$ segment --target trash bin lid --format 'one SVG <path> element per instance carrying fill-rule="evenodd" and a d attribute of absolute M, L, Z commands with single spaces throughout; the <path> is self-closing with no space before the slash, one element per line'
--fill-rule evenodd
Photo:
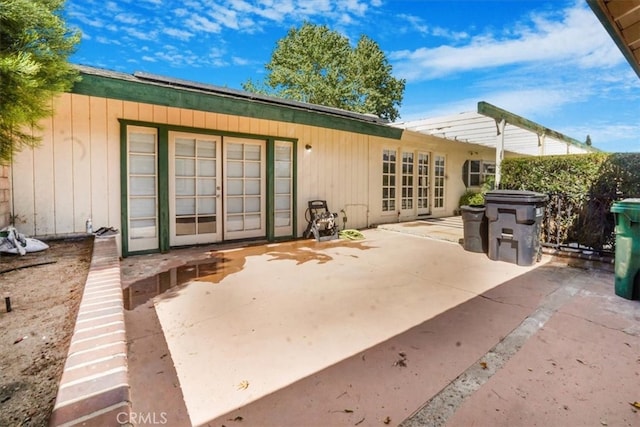
<path fill-rule="evenodd" d="M 464 205 L 459 208 L 463 211 L 472 212 L 481 212 L 485 211 L 486 207 L 483 205 Z"/>
<path fill-rule="evenodd" d="M 629 212 L 640 213 L 640 198 L 628 198 L 623 200 L 614 202 L 611 207 L 611 212 L 616 213 L 625 213 Z"/>
<path fill-rule="evenodd" d="M 485 193 L 485 203 L 493 202 L 498 203 L 516 203 L 520 204 L 546 202 L 548 198 L 547 194 L 524 190 L 493 190 Z"/>

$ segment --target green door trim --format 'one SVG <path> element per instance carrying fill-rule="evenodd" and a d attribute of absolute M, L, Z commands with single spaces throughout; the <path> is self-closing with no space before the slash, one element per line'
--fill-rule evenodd
<path fill-rule="evenodd" d="M 297 234 L 296 206 L 297 196 L 297 139 L 264 135 L 222 131 L 183 126 L 161 124 L 136 120 L 118 119 L 120 123 L 120 164 L 122 253 L 123 257 L 147 253 L 168 252 L 171 248 L 170 244 L 169 175 L 169 133 L 173 131 L 189 133 L 210 135 L 236 137 L 266 141 L 266 207 L 265 211 L 266 219 L 266 237 L 269 242 L 294 238 Z M 155 250 L 128 252 L 128 211 L 127 128 L 130 126 L 146 127 L 156 130 L 158 135 L 158 218 L 159 248 Z M 275 167 L 274 162 L 276 141 L 287 141 L 293 143 L 293 170 L 292 235 L 275 237 L 273 216 L 275 211 Z"/>

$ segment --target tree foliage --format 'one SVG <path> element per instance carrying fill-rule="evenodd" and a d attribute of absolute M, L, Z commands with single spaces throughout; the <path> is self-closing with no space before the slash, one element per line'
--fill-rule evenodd
<path fill-rule="evenodd" d="M 339 108 L 360 113 L 368 113 L 392 121 L 399 117 L 398 109 L 404 94 L 405 80 L 393 78 L 392 68 L 377 43 L 366 36 L 362 35 L 353 49 L 347 38 L 323 25 L 304 23 L 299 29 L 295 28 L 290 29 L 287 35 L 278 41 L 269 63 L 265 65 L 267 75 L 263 83 L 248 80 L 242 87 L 248 91 L 276 96 L 288 99 Z"/>
<path fill-rule="evenodd" d="M 65 0 L 0 0 L 0 163 L 9 162 L 13 154 L 26 146 L 36 145 L 40 140 L 30 132 L 28 127 L 36 127 L 39 120 L 51 114 L 51 100 L 53 95 L 70 89 L 78 74 L 67 61 L 80 39 L 80 33 L 68 30 L 61 14 Z"/>

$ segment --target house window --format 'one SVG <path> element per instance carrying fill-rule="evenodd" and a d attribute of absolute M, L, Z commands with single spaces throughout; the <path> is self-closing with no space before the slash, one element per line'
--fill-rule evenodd
<path fill-rule="evenodd" d="M 434 158 L 434 208 L 444 208 L 445 178 L 445 157 L 437 154 Z"/>
<path fill-rule="evenodd" d="M 495 163 L 481 160 L 468 160 L 464 163 L 463 170 L 463 181 L 466 187 L 479 187 L 490 177 L 495 177 Z"/>
<path fill-rule="evenodd" d="M 385 149 L 383 150 L 382 163 L 383 168 L 382 179 L 382 211 L 385 212 L 395 211 L 396 207 L 395 205 L 396 195 L 396 160 L 397 154 L 396 150 Z"/>

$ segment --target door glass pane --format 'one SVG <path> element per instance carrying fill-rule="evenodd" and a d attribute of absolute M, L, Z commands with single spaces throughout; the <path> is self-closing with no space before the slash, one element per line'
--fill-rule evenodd
<path fill-rule="evenodd" d="M 261 150 L 261 146 L 259 145 L 258 145 L 249 144 L 245 145 L 245 159 L 248 160 L 260 160 Z"/>
<path fill-rule="evenodd" d="M 207 216 L 203 217 L 198 217 L 198 234 L 212 233 L 216 233 L 216 220 L 215 216 Z"/>
<path fill-rule="evenodd" d="M 276 196 L 275 201 L 276 199 L 276 207 L 275 205 L 276 210 L 287 210 L 290 208 L 291 204 L 291 199 L 289 195 L 282 196 L 280 196 L 282 195 Z"/>
<path fill-rule="evenodd" d="M 246 180 L 245 185 L 245 194 L 252 195 L 259 195 L 260 193 L 260 181 L 258 180 Z"/>
<path fill-rule="evenodd" d="M 231 215 L 227 217 L 226 225 L 227 231 L 242 231 L 244 227 L 244 222 L 242 217 L 240 216 L 231 216 Z"/>
<path fill-rule="evenodd" d="M 276 181 L 275 190 L 276 194 L 286 194 L 290 193 L 290 185 L 291 181 L 288 179 L 276 179 Z"/>
<path fill-rule="evenodd" d="M 290 142 L 286 145 L 277 145 L 275 148 L 275 159 L 278 161 L 291 161 L 291 155 L 292 151 Z"/>
<path fill-rule="evenodd" d="M 200 158 L 215 158 L 216 156 L 215 150 L 216 150 L 216 141 L 205 141 L 199 140 L 197 146 L 197 156 Z"/>
<path fill-rule="evenodd" d="M 142 153 L 155 154 L 155 133 L 138 133 L 132 132 L 129 136 L 129 151 L 132 153 Z"/>
<path fill-rule="evenodd" d="M 229 143 L 227 146 L 227 159 L 242 160 L 243 158 L 243 144 Z"/>
<path fill-rule="evenodd" d="M 289 226 L 291 223 L 290 215 L 289 212 L 277 212 L 275 216 L 275 226 L 278 227 L 282 227 Z"/>
<path fill-rule="evenodd" d="M 176 235 L 190 235 L 195 234 L 196 230 L 195 221 L 195 217 L 184 217 L 180 218 L 176 218 Z"/>
<path fill-rule="evenodd" d="M 291 175 L 291 163 L 287 162 L 276 162 L 275 167 L 275 173 L 276 177 L 290 177 Z"/>
<path fill-rule="evenodd" d="M 175 163 L 175 172 L 176 176 L 195 176 L 195 161 L 192 159 L 188 159 L 176 158 Z"/>
<path fill-rule="evenodd" d="M 198 159 L 198 175 L 201 176 L 211 177 L 215 176 L 216 171 L 215 168 L 216 165 L 215 160 L 204 159 Z"/>
<path fill-rule="evenodd" d="M 229 179 L 227 182 L 227 187 L 226 191 L 228 195 L 242 195 L 243 193 L 243 181 L 238 179 Z"/>
<path fill-rule="evenodd" d="M 195 180 L 192 178 L 176 178 L 175 181 L 176 190 L 175 188 L 176 195 L 181 196 L 195 196 Z"/>
<path fill-rule="evenodd" d="M 261 227 L 261 217 L 258 213 L 257 215 L 245 215 L 244 222 L 244 229 L 247 230 L 253 230 L 260 229 Z"/>
<path fill-rule="evenodd" d="M 215 199 L 211 198 L 203 198 L 199 200 L 198 207 L 198 214 L 215 214 Z"/>
<path fill-rule="evenodd" d="M 176 215 L 195 215 L 195 198 L 177 198 L 176 201 Z"/>
<path fill-rule="evenodd" d="M 227 198 L 228 213 L 242 213 L 243 211 L 243 199 L 238 197 Z"/>
<path fill-rule="evenodd" d="M 129 157 L 130 160 L 129 169 L 130 174 L 155 174 L 156 167 L 155 166 L 155 156 L 145 155 L 131 154 Z"/>
<path fill-rule="evenodd" d="M 195 139 L 180 138 L 176 138 L 175 147 L 175 152 L 176 156 L 194 157 L 195 153 Z"/>
<path fill-rule="evenodd" d="M 142 220 L 131 220 L 129 234 L 131 239 L 152 238 L 156 236 L 156 224 L 155 219 L 146 219 Z"/>
<path fill-rule="evenodd" d="M 243 162 L 230 161 L 228 162 L 227 163 L 227 176 L 230 177 L 242 177 L 243 175 Z"/>
<path fill-rule="evenodd" d="M 156 187 L 155 176 L 150 177 L 130 176 L 130 196 L 155 196 Z"/>
<path fill-rule="evenodd" d="M 258 197 L 247 197 L 245 200 L 245 212 L 260 212 L 260 198 Z"/>
<path fill-rule="evenodd" d="M 155 198 L 131 198 L 130 201 L 130 218 L 136 218 L 155 217 L 156 211 Z"/>
<path fill-rule="evenodd" d="M 198 179 L 197 183 L 198 187 L 198 196 L 213 196 L 216 194 L 215 185 L 215 180 L 211 179 Z"/>
<path fill-rule="evenodd" d="M 245 175 L 246 177 L 255 178 L 259 178 L 260 176 L 260 163 L 248 162 L 246 163 L 245 164 Z"/>

